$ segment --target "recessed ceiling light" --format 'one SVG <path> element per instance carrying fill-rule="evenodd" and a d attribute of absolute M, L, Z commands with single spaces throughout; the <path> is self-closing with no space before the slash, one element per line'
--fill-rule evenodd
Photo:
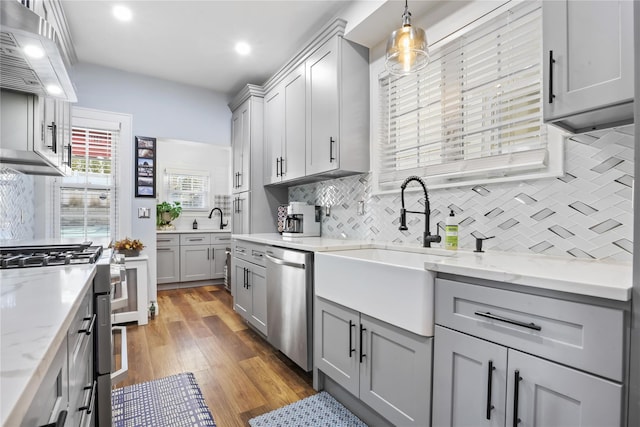
<path fill-rule="evenodd" d="M 24 53 L 28 56 L 35 59 L 44 57 L 44 52 L 42 48 L 38 46 L 34 45 L 28 45 L 23 48 Z"/>
<path fill-rule="evenodd" d="M 54 84 L 51 84 L 46 86 L 47 92 L 52 95 L 58 95 L 62 93 L 62 89 L 59 86 Z"/>
<path fill-rule="evenodd" d="M 245 42 L 239 42 L 235 44 L 235 49 L 237 53 L 244 56 L 249 54 L 251 52 L 251 48 L 250 45 Z"/>
<path fill-rule="evenodd" d="M 128 7 L 121 5 L 115 5 L 113 8 L 113 15 L 119 20 L 124 22 L 129 21 L 132 19 L 132 12 Z"/>

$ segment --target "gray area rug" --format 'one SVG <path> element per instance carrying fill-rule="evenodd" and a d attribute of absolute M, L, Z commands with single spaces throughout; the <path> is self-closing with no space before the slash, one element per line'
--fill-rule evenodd
<path fill-rule="evenodd" d="M 251 419 L 249 421 L 250 426 L 257 427 L 301 426 L 316 427 L 368 427 L 363 422 L 325 391 Z"/>
<path fill-rule="evenodd" d="M 113 426 L 118 427 L 132 426 L 141 427 L 215 427 L 216 425 L 192 373 L 183 373 L 159 379 L 112 390 L 112 404 Z"/>

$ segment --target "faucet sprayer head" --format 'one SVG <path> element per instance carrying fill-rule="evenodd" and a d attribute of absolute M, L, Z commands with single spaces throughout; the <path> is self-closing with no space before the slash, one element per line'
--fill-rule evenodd
<path fill-rule="evenodd" d="M 404 231 L 408 230 L 408 228 L 406 224 L 406 210 L 405 208 L 401 208 L 400 213 L 400 225 L 399 230 Z"/>

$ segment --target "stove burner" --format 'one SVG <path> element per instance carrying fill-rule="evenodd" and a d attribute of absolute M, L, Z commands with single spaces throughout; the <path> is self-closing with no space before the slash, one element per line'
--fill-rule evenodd
<path fill-rule="evenodd" d="M 0 269 L 24 268 L 80 264 L 95 263 L 100 257 L 102 253 L 102 246 L 64 247 L 53 247 L 22 247 L 0 248 Z"/>

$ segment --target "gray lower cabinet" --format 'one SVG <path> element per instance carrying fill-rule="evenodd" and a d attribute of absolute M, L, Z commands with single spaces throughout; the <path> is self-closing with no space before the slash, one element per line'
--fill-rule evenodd
<path fill-rule="evenodd" d="M 180 249 L 179 234 L 172 234 L 170 235 L 158 235 L 157 240 L 157 283 L 159 284 L 180 282 Z"/>
<path fill-rule="evenodd" d="M 266 284 L 266 268 L 236 258 L 234 268 L 233 283 L 235 288 L 234 301 L 234 306 L 237 312 L 259 331 L 267 337 L 267 307 Z"/>
<path fill-rule="evenodd" d="M 620 426 L 622 385 L 493 343 L 436 325 L 434 360 L 433 426 L 502 426 L 507 425 L 552 427 L 557 426 Z"/>
<path fill-rule="evenodd" d="M 164 234 L 157 236 L 157 284 L 224 279 L 224 267 L 226 259 L 225 249 L 230 245 L 230 233 L 202 233 L 186 233 Z"/>
<path fill-rule="evenodd" d="M 351 309 L 316 297 L 315 306 L 315 332 L 314 359 L 317 368 L 393 424 L 407 426 L 429 426 L 430 412 L 432 338 L 419 336 Z"/>
<path fill-rule="evenodd" d="M 435 327 L 434 341 L 433 426 L 558 426 L 620 426 L 622 421 L 624 364 L 623 347 L 625 326 L 623 310 L 609 307 L 517 292 L 509 290 L 438 278 L 436 282 Z"/>

